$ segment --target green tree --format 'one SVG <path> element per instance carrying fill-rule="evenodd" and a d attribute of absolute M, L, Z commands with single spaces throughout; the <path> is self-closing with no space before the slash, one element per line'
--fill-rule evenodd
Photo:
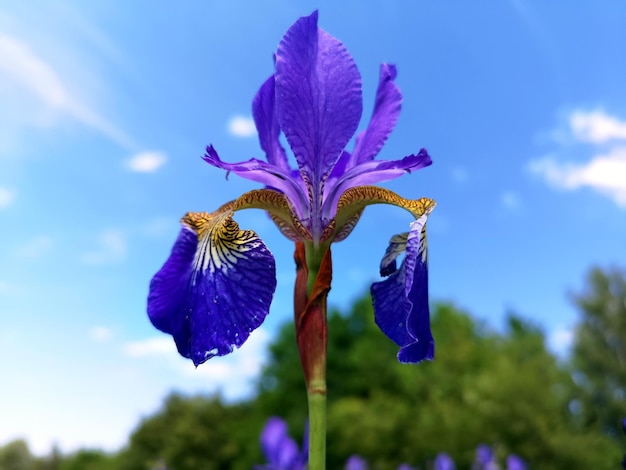
<path fill-rule="evenodd" d="M 116 470 L 118 467 L 115 457 L 99 450 L 82 449 L 68 456 L 64 456 L 60 465 L 60 470 Z"/>
<path fill-rule="evenodd" d="M 568 407 L 569 391 L 575 386 L 567 372 L 546 349 L 543 335 L 539 329 L 515 316 L 509 317 L 506 331 L 502 334 L 490 331 L 451 304 L 434 305 L 432 325 L 437 345 L 436 361 L 413 366 L 398 364 L 396 359 L 397 347 L 385 337 L 375 325 L 370 301 L 367 296 L 357 301 L 348 316 L 333 312 L 329 318 L 328 374 L 329 396 L 328 452 L 329 468 L 341 468 L 348 456 L 356 452 L 368 460 L 372 469 L 392 468 L 402 462 L 420 465 L 431 460 L 440 450 L 450 453 L 461 466 L 470 466 L 477 445 L 482 442 L 494 445 L 499 457 L 515 452 L 527 459 L 534 469 L 613 469 L 620 458 L 619 450 L 600 434 L 574 428 Z M 301 396 L 303 388 L 298 366 L 292 325 L 284 328 L 270 351 L 270 360 L 260 383 L 259 401 L 267 414 L 279 414 L 286 418 L 298 437 L 303 424 L 304 402 Z"/>
<path fill-rule="evenodd" d="M 133 470 L 166 468 L 170 470 L 205 470 L 250 469 L 253 464 L 262 462 L 259 449 L 258 438 L 264 421 L 256 415 L 250 403 L 226 405 L 217 397 L 206 397 L 200 396 L 187 398 L 174 394 L 167 398 L 163 410 L 142 422 L 131 436 L 129 446 L 119 455 L 119 469 Z"/>
<path fill-rule="evenodd" d="M 612 437 L 622 439 L 621 419 L 626 417 L 626 272 L 618 269 L 606 270 L 594 269 L 589 273 L 586 290 L 573 297 L 580 310 L 582 318 L 576 330 L 572 357 L 576 380 L 580 386 L 576 405 L 581 405 L 580 410 L 585 426 L 597 427 Z"/>
<path fill-rule="evenodd" d="M 0 470 L 31 470 L 34 468 L 35 460 L 31 454 L 27 443 L 23 440 L 19 439 L 8 443 L 0 449 Z"/>

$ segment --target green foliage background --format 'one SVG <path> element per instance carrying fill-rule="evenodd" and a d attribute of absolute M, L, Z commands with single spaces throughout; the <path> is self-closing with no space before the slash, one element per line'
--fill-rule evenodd
<path fill-rule="evenodd" d="M 546 348 L 544 335 L 537 327 L 514 315 L 509 315 L 505 332 L 494 332 L 451 303 L 433 305 L 432 326 L 436 342 L 436 361 L 417 365 L 400 365 L 395 358 L 398 348 L 375 327 L 369 295 L 358 300 L 349 312 L 329 314 L 328 410 L 328 469 L 340 469 L 351 454 L 359 454 L 369 462 L 371 469 L 394 469 L 402 462 L 428 469 L 437 453 L 444 450 L 454 458 L 459 469 L 470 468 L 478 443 L 492 444 L 501 463 L 510 452 L 522 456 L 533 469 L 617 469 L 624 451 L 620 426 L 621 418 L 626 415 L 626 278 L 623 272 L 592 270 L 586 291 L 574 298 L 582 313 L 570 362 L 560 363 Z M 268 416 L 279 415 L 288 421 L 292 435 L 301 442 L 306 419 L 306 398 L 292 324 L 286 324 L 270 348 L 270 359 L 259 379 L 257 397 L 243 403 L 227 404 L 217 396 L 168 396 L 160 411 L 138 424 L 126 447 L 114 456 L 87 449 L 65 457 L 56 452 L 47 458 L 34 458 L 23 441 L 15 441 L 0 448 L 0 470 L 44 469 L 55 470 L 120 470 L 162 469 L 177 470 L 248 469 L 263 462 L 257 439 Z"/>

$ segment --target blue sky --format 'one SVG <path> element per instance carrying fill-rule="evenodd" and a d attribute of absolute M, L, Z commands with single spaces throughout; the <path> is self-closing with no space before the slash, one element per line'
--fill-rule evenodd
<path fill-rule="evenodd" d="M 379 158 L 394 159 L 427 147 L 435 164 L 385 185 L 408 198 L 432 197 L 439 203 L 429 220 L 431 293 L 434 300 L 452 300 L 498 329 L 507 311 L 516 311 L 543 327 L 554 351 L 565 352 L 577 314 L 567 295 L 580 289 L 590 266 L 626 265 L 626 64 L 622 59 L 626 35 L 626 8 L 622 1 L 576 2 L 502 1 L 498 2 L 356 1 L 181 2 L 172 8 L 144 0 L 129 2 L 23 2 L 15 0 L 0 4 L 0 355 L 0 444 L 24 436 L 36 452 L 47 452 L 54 442 L 67 451 L 82 446 L 118 449 L 140 417 L 155 411 L 168 391 L 219 392 L 231 400 L 247 395 L 276 327 L 291 318 L 291 294 L 294 276 L 293 247 L 261 212 L 249 211 L 236 215 L 241 226 L 258 232 L 275 255 L 279 281 L 270 316 L 244 347 L 227 358 L 216 358 L 197 368 L 176 355 L 172 340 L 151 327 L 144 310 L 149 280 L 166 258 L 178 231 L 178 219 L 187 211 L 209 211 L 257 185 L 210 167 L 199 158 L 211 142 L 225 161 L 239 161 L 262 155 L 250 123 L 252 96 L 272 71 L 272 55 L 283 33 L 298 17 L 320 9 L 320 26 L 344 42 L 359 66 L 364 81 L 364 127 L 373 103 L 380 62 L 396 63 L 404 99 L 402 116 Z M 330 304 L 345 308 L 377 278 L 377 267 L 390 235 L 407 230 L 411 218 L 398 208 L 369 207 L 350 238 L 334 246 L 334 281 Z"/>

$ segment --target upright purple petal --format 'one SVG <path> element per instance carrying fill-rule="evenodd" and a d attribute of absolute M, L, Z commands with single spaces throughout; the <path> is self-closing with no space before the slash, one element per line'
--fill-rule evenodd
<path fill-rule="evenodd" d="M 188 214 L 183 220 L 184 224 L 168 260 L 151 281 L 148 302 L 148 315 L 155 327 L 173 336 L 180 353 L 198 365 L 214 356 L 227 354 L 244 343 L 252 331 L 261 325 L 268 312 L 276 284 L 276 274 L 274 258 L 259 237 L 253 231 L 240 231 L 238 226 L 228 214 Z"/>
<path fill-rule="evenodd" d="M 430 328 L 430 321 L 428 297 L 427 252 L 425 230 L 426 214 L 411 224 L 411 229 L 407 238 L 405 258 L 400 268 L 383 281 L 374 283 L 371 288 L 376 323 L 386 335 L 401 347 L 397 357 L 399 361 L 405 363 L 416 363 L 426 359 L 431 361 L 434 357 L 434 342 Z M 385 262 L 385 267 L 390 271 L 391 262 L 388 258 Z M 394 248 L 393 252 L 397 254 L 398 250 Z"/>
<path fill-rule="evenodd" d="M 291 170 L 284 150 L 279 141 L 280 129 L 275 101 L 275 78 L 273 74 L 261 87 L 257 93 L 253 101 L 253 116 L 258 133 L 260 145 L 264 151 L 268 162 L 277 167 L 284 173 L 289 174 Z"/>
<path fill-rule="evenodd" d="M 321 205 L 323 183 L 346 145 L 354 134 L 360 120 L 362 109 L 361 78 L 355 63 L 342 43 L 317 27 L 317 11 L 310 16 L 301 18 L 292 25 L 280 42 L 276 56 L 276 103 L 280 125 L 294 153 L 303 179 L 312 192 L 313 211 L 320 210 L 315 207 Z"/>
<path fill-rule="evenodd" d="M 400 114 L 402 98 L 401 92 L 394 82 L 397 73 L 395 66 L 387 64 L 382 64 L 380 70 L 380 74 L 373 114 L 366 130 L 361 132 L 357 137 L 357 143 L 353 155 L 354 164 L 362 163 L 373 159 L 380 151 L 396 124 Z"/>

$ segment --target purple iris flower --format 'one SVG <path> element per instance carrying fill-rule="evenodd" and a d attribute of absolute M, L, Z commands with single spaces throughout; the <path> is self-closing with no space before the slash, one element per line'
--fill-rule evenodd
<path fill-rule="evenodd" d="M 271 417 L 267 421 L 260 438 L 261 448 L 268 464 L 255 468 L 258 470 L 305 470 L 307 465 L 308 446 L 308 437 L 305 432 L 304 442 L 302 451 L 300 451 L 296 442 L 289 436 L 287 425 L 280 417 Z"/>
<path fill-rule="evenodd" d="M 368 466 L 366 460 L 358 455 L 351 455 L 348 459 L 345 465 L 345 470 L 367 470 Z"/>
<path fill-rule="evenodd" d="M 509 470 L 526 470 L 527 466 L 523 459 L 518 456 L 514 454 L 510 454 L 507 458 L 506 463 L 506 469 Z"/>
<path fill-rule="evenodd" d="M 473 468 L 480 470 L 491 470 L 495 464 L 494 456 L 491 447 L 485 444 L 480 444 L 476 450 L 475 464 Z"/>
<path fill-rule="evenodd" d="M 396 160 L 375 160 L 399 118 L 402 96 L 395 83 L 396 67 L 384 63 L 381 67 L 374 109 L 367 128 L 356 135 L 354 148 L 350 151 L 345 148 L 356 132 L 362 113 L 362 83 L 356 64 L 342 43 L 316 26 L 318 15 L 314 14 L 297 20 L 284 35 L 275 54 L 275 71 L 262 85 L 253 101 L 252 111 L 265 161 L 255 158 L 237 163 L 224 162 L 212 146 L 208 147 L 204 160 L 214 166 L 265 185 L 263 189 L 250 191 L 212 213 L 188 213 L 181 220 L 182 227 L 169 258 L 151 281 L 148 302 L 148 317 L 157 328 L 173 336 L 179 352 L 197 365 L 214 356 L 226 355 L 242 345 L 268 314 L 276 283 L 275 261 L 270 251 L 254 231 L 240 230 L 232 215 L 239 210 L 253 208 L 266 210 L 286 238 L 324 253 L 332 243 L 345 239 L 357 223 L 365 207 L 372 204 L 391 204 L 409 211 L 415 218 L 408 232 L 393 236 L 379 269 L 386 279 L 373 285 L 371 290 L 376 322 L 383 332 L 400 346 L 398 357 L 401 362 L 415 363 L 434 357 L 434 344 L 429 325 L 426 220 L 436 203 L 430 199 L 407 200 L 389 190 L 373 185 L 428 166 L 432 162 L 425 149 Z M 279 139 L 281 132 L 289 145 L 299 168 L 292 169 Z M 405 253 L 401 267 L 396 267 L 396 258 Z"/>
<path fill-rule="evenodd" d="M 441 451 L 436 457 L 434 461 L 434 470 L 456 470 L 455 464 L 452 458 L 447 454 Z"/>

